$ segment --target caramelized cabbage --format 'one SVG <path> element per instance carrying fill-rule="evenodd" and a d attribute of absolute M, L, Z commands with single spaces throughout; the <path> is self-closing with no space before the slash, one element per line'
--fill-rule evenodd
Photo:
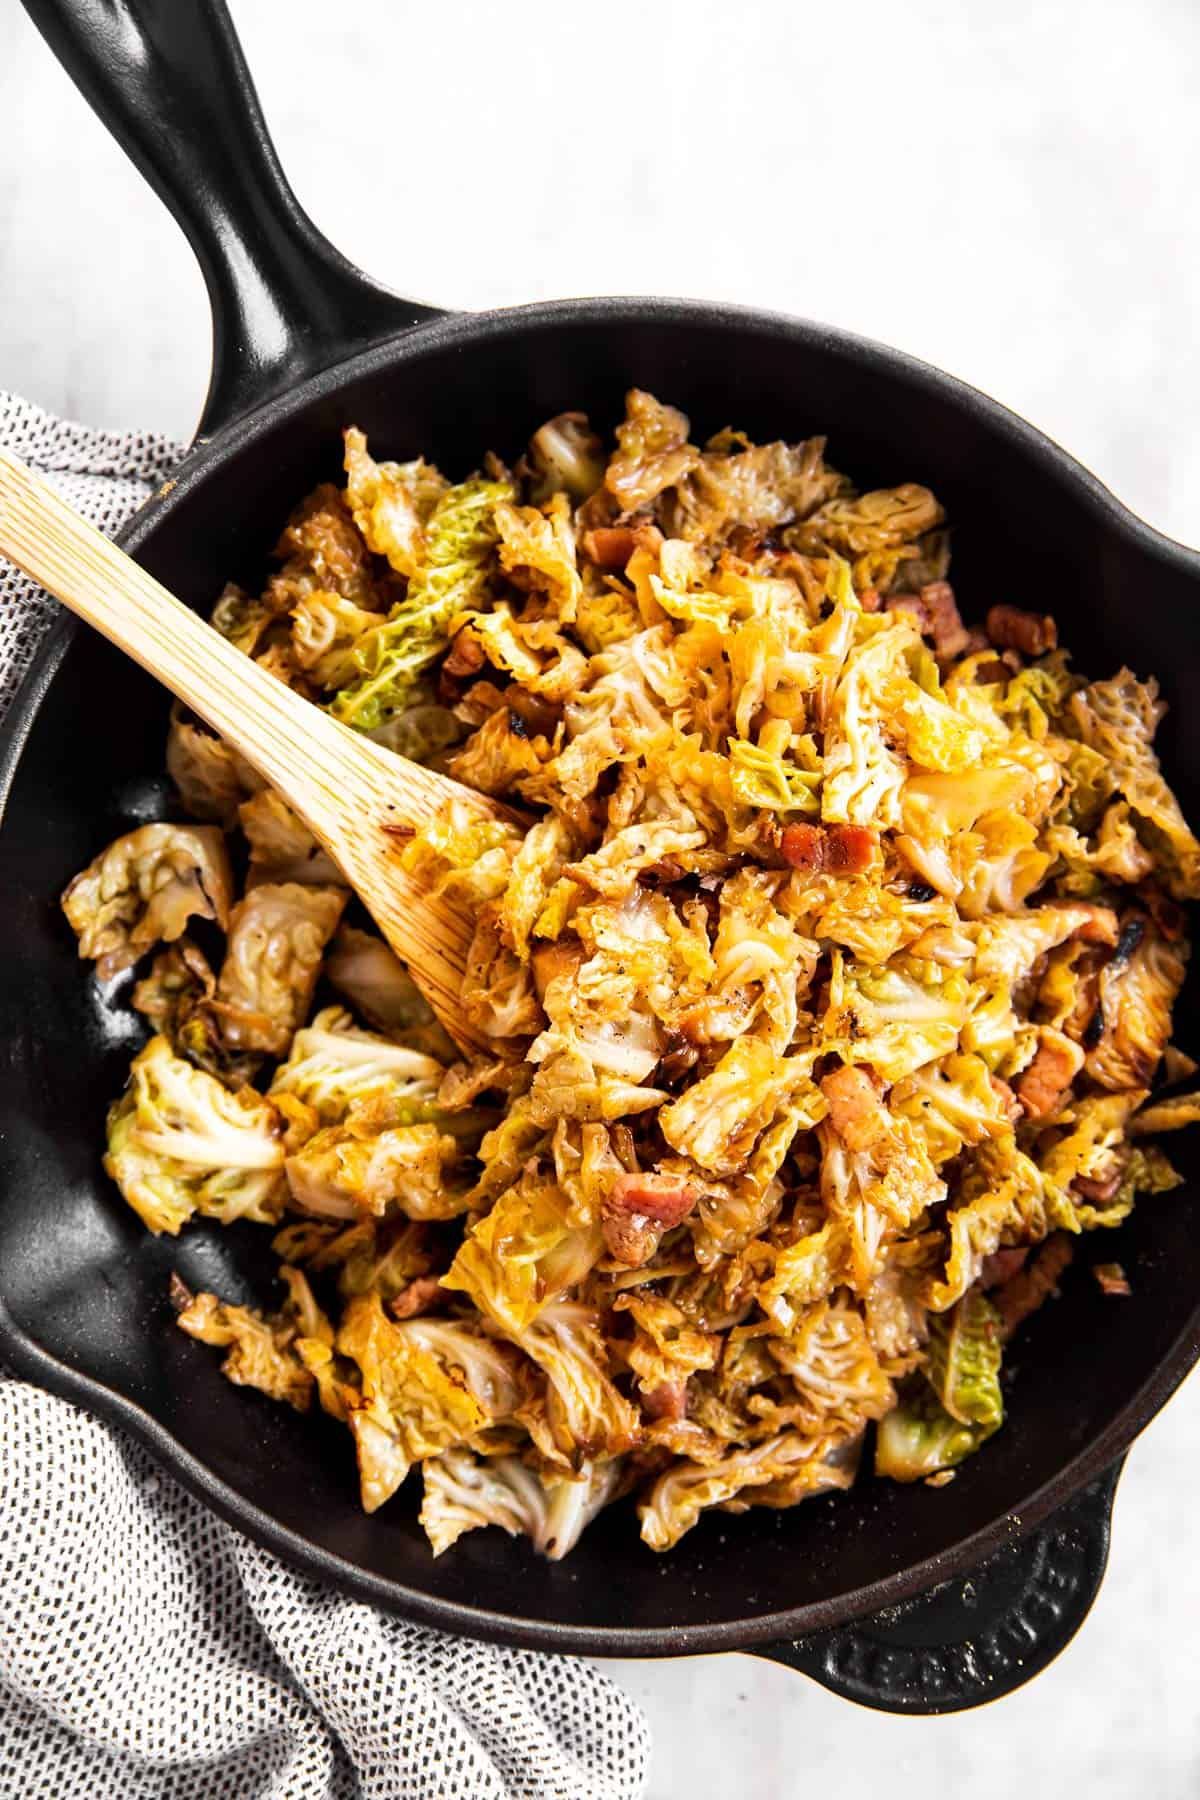
<path fill-rule="evenodd" d="M 426 670 L 446 646 L 452 619 L 488 602 L 490 573 L 497 536 L 496 508 L 513 496 L 508 482 L 474 480 L 447 489 L 437 501 L 424 528 L 422 557 L 411 570 L 407 593 L 383 622 L 358 639 L 352 655 L 357 675 L 340 689 L 330 704 L 334 716 L 362 731 L 375 731 L 405 706 Z M 400 543 L 389 533 L 392 560 L 400 559 Z"/>
<path fill-rule="evenodd" d="M 131 998 L 156 1031 L 111 1119 L 109 1168 L 152 1229 L 175 1231 L 194 1213 L 270 1222 L 290 1298 L 274 1313 L 199 1296 L 184 1325 L 228 1351 L 228 1373 L 296 1406 L 316 1400 L 353 1435 L 368 1509 L 425 1463 L 424 1526 L 436 1553 L 489 1523 L 562 1556 L 599 1507 L 636 1492 L 648 1545 L 666 1550 L 709 1508 L 783 1507 L 851 1482 L 872 1425 L 880 1473 L 939 1484 L 1003 1422 L 999 1346 L 1055 1287 L 1079 1234 L 1110 1228 L 1180 1180 L 1153 1137 L 1200 1117 L 1193 1065 L 1170 1041 L 1190 948 L 1180 901 L 1200 894 L 1200 850 L 1153 747 L 1163 708 L 1153 681 L 1078 674 L 1051 618 L 1003 602 L 978 622 L 949 584 L 951 532 L 933 493 L 910 481 L 864 492 L 828 463 L 823 438 L 755 444 L 735 423 L 696 443 L 685 414 L 636 388 L 607 447 L 582 414 L 562 413 L 538 429 L 511 476 L 495 454 L 455 484 L 423 460 L 379 461 L 355 427 L 345 433 L 345 483 L 315 489 L 287 521 L 262 593 L 226 588 L 213 624 L 274 677 L 395 753 L 429 763 L 506 807 L 451 802 L 406 840 L 405 871 L 469 922 L 459 1008 L 482 1050 L 463 1061 L 384 942 L 340 918 L 348 891 L 310 833 L 219 739 L 177 711 L 168 756 L 181 803 L 204 826 L 144 825 L 101 856 L 66 897 L 83 953 L 114 974 L 163 942 Z"/>
<path fill-rule="evenodd" d="M 79 939 L 79 956 L 95 961 L 99 978 L 105 981 L 131 967 L 158 942 L 172 943 L 181 936 L 192 918 L 213 920 L 224 929 L 229 921 L 233 880 L 223 837 L 216 827 L 150 824 L 117 839 L 72 881 L 62 896 L 63 911 Z"/>
<path fill-rule="evenodd" d="M 228 943 L 217 986 L 222 1035 L 229 1048 L 279 1055 L 286 1054 L 295 1030 L 307 1012 L 320 969 L 323 951 L 339 920 L 349 894 L 343 888 L 285 883 L 262 883 L 249 890 L 230 916 Z"/>
<path fill-rule="evenodd" d="M 166 1037 L 156 1036 L 147 1043 L 131 1065 L 128 1087 L 108 1114 L 108 1148 L 103 1165 L 127 1202 L 153 1232 L 175 1235 L 196 1212 L 228 1224 L 240 1218 L 269 1224 L 278 1218 L 284 1201 L 284 1124 L 276 1107 L 249 1088 L 235 1094 L 211 1076 L 175 1055 Z"/>
<path fill-rule="evenodd" d="M 844 1447 L 822 1437 L 810 1437 L 789 1430 L 707 1465 L 680 1459 L 656 1480 L 645 1503 L 639 1507 L 642 1538 L 653 1550 L 668 1550 L 695 1525 L 704 1510 L 746 1500 L 771 1504 L 767 1490 L 785 1487 L 789 1505 L 807 1496 L 852 1485 L 856 1466 L 846 1461 Z"/>
<path fill-rule="evenodd" d="M 278 1313 L 267 1317 L 253 1309 L 221 1302 L 215 1294 L 203 1293 L 188 1297 L 178 1314 L 177 1323 L 187 1334 L 208 1345 L 229 1349 L 221 1370 L 234 1384 L 254 1387 L 271 1398 L 288 1404 L 298 1411 L 308 1411 L 315 1385 L 302 1351 L 333 1345 L 333 1329 L 316 1303 L 303 1273 L 285 1265 L 280 1272 L 289 1289 L 287 1298 Z"/>
<path fill-rule="evenodd" d="M 348 1421 L 355 1440 L 364 1509 L 373 1513 L 398 1489 L 412 1464 L 473 1439 L 479 1433 L 509 1416 L 518 1406 L 523 1392 L 519 1357 L 466 1323 L 417 1319 L 394 1323 L 389 1320 L 376 1293 L 352 1299 L 337 1330 L 335 1349 L 357 1367 L 362 1397 L 350 1412 Z"/>
<path fill-rule="evenodd" d="M 289 1092 L 313 1108 L 323 1125 L 340 1122 L 355 1103 L 378 1097 L 405 1105 L 408 1123 L 427 1123 L 437 1118 L 436 1097 L 444 1071 L 440 1062 L 393 1041 L 355 1028 L 349 1014 L 337 1007 L 320 1011 L 309 1026 L 295 1033 L 287 1060 L 278 1067 L 270 1089 L 271 1096 Z"/>
<path fill-rule="evenodd" d="M 467 1531 L 491 1525 L 501 1526 L 510 1536 L 525 1535 L 548 1560 L 559 1560 L 573 1549 L 586 1526 L 615 1495 L 623 1482 L 620 1458 L 586 1464 L 576 1475 L 537 1470 L 514 1456 L 482 1458 L 459 1446 L 423 1462 L 424 1496 L 420 1518 L 436 1557 L 452 1546 Z"/>

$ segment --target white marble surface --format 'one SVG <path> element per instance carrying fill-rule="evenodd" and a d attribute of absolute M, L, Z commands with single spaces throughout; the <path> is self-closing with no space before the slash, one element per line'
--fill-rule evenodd
<path fill-rule="evenodd" d="M 1071 448 L 1144 517 L 1187 542 L 1200 543 L 1200 108 L 1200 11 L 1189 0 L 981 5 L 955 0 L 868 1 L 819 9 L 781 1 L 611 0 L 608 7 L 434 8 L 369 0 L 338 10 L 316 0 L 232 0 L 281 154 L 305 205 L 345 251 L 398 289 L 468 307 L 584 292 L 675 292 L 757 303 L 836 321 L 927 356 L 1002 397 Z M 1200 1383 L 1192 1382 L 1138 1444 L 1119 1494 L 1111 1571 L 1089 1624 L 1060 1662 L 1017 1698 L 974 1714 L 935 1722 L 898 1721 L 854 1710 L 784 1670 L 740 1656 L 616 1666 L 656 1727 L 652 1800 L 791 1800 L 817 1788 L 846 1800 L 915 1800 L 968 1790 L 973 1800 L 1080 1794 L 1091 1800 L 1193 1800 L 1200 1789 L 1197 1628 L 1200 1611 Z M 175 228 L 71 88 L 14 2 L 0 10 L 0 384 L 91 423 L 189 432 L 205 387 L 208 331 L 202 284 Z"/>

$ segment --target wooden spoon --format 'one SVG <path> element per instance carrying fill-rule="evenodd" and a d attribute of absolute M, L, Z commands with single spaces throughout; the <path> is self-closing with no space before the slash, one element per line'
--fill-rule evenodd
<path fill-rule="evenodd" d="M 474 813 L 496 818 L 516 816 L 487 797 L 376 745 L 293 692 L 245 656 L 76 512 L 18 458 L 0 449 L 0 552 L 157 678 L 249 762 L 300 816 L 360 896 L 451 1036 L 467 1050 L 485 1042 L 463 1016 L 459 992 L 474 921 L 426 889 L 399 865 L 404 836 L 457 801 Z"/>

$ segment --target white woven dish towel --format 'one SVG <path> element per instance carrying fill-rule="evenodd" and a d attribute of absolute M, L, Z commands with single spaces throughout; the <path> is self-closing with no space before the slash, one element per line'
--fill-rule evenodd
<path fill-rule="evenodd" d="M 435 1800 L 634 1800 L 644 1792 L 649 1756 L 648 1728 L 637 1707 L 589 1663 L 463 1641 L 388 1616 L 300 1577 L 207 1513 L 127 1437 L 0 1370 L 0 1794 L 7 1800 Z M 153 436 L 122 437 L 71 426 L 0 390 L 0 441 L 47 474 L 73 504 L 108 531 L 117 528 L 179 458 L 180 447 Z M 7 565 L 0 562 L 0 718 L 57 609 Z"/>

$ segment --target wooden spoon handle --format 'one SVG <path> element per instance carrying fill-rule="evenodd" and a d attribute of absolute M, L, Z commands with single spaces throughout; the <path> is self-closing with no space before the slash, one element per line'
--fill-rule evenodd
<path fill-rule="evenodd" d="M 0 449 L 0 552 L 150 672 L 239 752 L 308 824 L 368 906 L 452 1036 L 469 1048 L 477 1036 L 464 1019 L 458 993 L 474 922 L 442 898 L 427 893 L 399 864 L 400 845 L 394 833 L 417 827 L 456 801 L 489 816 L 512 816 L 489 798 L 375 745 L 287 688 L 220 635 L 78 514 L 17 458 Z"/>
<path fill-rule="evenodd" d="M 371 745 L 260 668 L 77 513 L 19 459 L 0 448 L 0 551 L 62 602 L 150 672 L 229 743 L 325 837 L 329 832 L 331 811 L 345 814 L 346 801 L 356 799 L 362 770 L 384 757 L 392 815 L 399 824 L 418 825 L 456 797 L 478 804 L 481 798 L 439 774 Z"/>

